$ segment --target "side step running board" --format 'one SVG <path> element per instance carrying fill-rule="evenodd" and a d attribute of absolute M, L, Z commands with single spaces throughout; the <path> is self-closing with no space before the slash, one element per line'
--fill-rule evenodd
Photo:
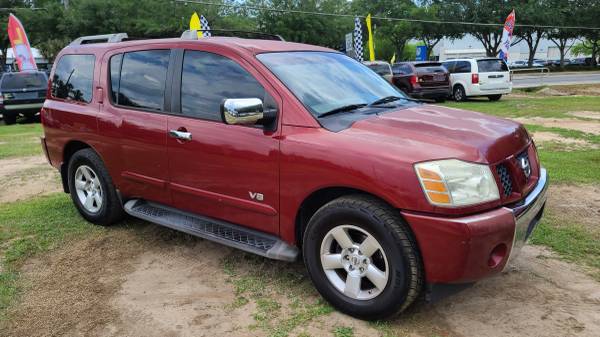
<path fill-rule="evenodd" d="M 166 206 L 138 199 L 126 201 L 124 208 L 129 215 L 170 228 L 245 251 L 273 259 L 287 261 L 296 261 L 298 254 L 298 249 L 271 235 L 232 224 L 188 213 Z"/>

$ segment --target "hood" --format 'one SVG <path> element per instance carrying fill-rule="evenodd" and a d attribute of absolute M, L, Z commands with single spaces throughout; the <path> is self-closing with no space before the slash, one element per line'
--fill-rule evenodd
<path fill-rule="evenodd" d="M 523 126 L 516 122 L 475 112 L 431 105 L 421 105 L 417 106 L 383 113 L 354 123 L 351 128 L 344 131 L 351 135 L 373 141 L 382 146 L 393 144 L 402 147 L 402 151 L 414 162 L 437 159 L 450 158 L 456 158 L 468 161 L 493 164 L 524 149 L 530 143 L 530 138 Z"/>

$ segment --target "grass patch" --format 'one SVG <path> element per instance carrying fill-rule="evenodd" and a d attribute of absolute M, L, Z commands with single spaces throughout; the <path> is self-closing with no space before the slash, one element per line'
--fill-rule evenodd
<path fill-rule="evenodd" d="M 19 289 L 19 276 L 18 269 L 27 258 L 56 247 L 72 236 L 100 229 L 89 225 L 83 220 L 74 208 L 68 195 L 60 193 L 23 202 L 7 204 L 0 204 L 0 254 L 1 259 L 0 286 L 0 319 L 5 318 L 6 310 L 14 299 Z"/>
<path fill-rule="evenodd" d="M 302 267 L 297 264 L 290 264 L 268 260 L 260 257 L 240 252 L 234 252 L 222 261 L 223 268 L 235 290 L 236 298 L 231 306 L 235 308 L 241 307 L 252 301 L 256 303 L 256 310 L 254 317 L 256 324 L 250 328 L 264 330 L 269 337 L 287 337 L 299 327 L 304 326 L 316 318 L 331 313 L 333 308 L 321 299 L 305 274 Z"/>
<path fill-rule="evenodd" d="M 487 100 L 473 100 L 465 102 L 448 102 L 443 104 L 450 107 L 481 112 L 488 114 L 504 117 L 533 117 L 538 116 L 550 118 L 574 118 L 566 113 L 575 110 L 596 111 L 600 111 L 600 96 L 562 96 L 558 97 L 528 98 L 524 97 L 514 98 L 508 97 L 496 102 L 492 102 Z"/>
<path fill-rule="evenodd" d="M 554 217 L 551 212 L 547 212 L 544 217 L 538 228 L 534 231 L 532 238 L 532 243 L 549 247 L 563 258 L 568 261 L 583 265 L 591 269 L 591 274 L 596 280 L 600 281 L 600 237 L 591 233 L 582 226 L 577 224 L 566 224 Z"/>
<path fill-rule="evenodd" d="M 352 327 L 335 327 L 333 331 L 334 337 L 354 337 L 354 331 Z"/>
<path fill-rule="evenodd" d="M 600 150 L 583 150 L 556 152 L 540 150 L 539 155 L 542 165 L 548 170 L 551 182 L 580 183 L 600 183 Z"/>
<path fill-rule="evenodd" d="M 43 133 L 41 124 L 37 123 L 35 124 L 29 124 L 5 126 L 5 125 L 0 126 L 0 159 L 14 157 L 37 155 L 42 153 L 42 150 L 39 138 Z"/>

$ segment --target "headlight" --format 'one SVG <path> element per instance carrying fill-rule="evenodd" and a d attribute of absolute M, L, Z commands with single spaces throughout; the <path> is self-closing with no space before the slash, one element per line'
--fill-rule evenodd
<path fill-rule="evenodd" d="M 450 207 L 466 206 L 500 199 L 497 185 L 489 166 L 485 165 L 466 162 L 454 159 L 448 160 L 443 160 L 420 163 L 415 165 L 415 169 L 420 181 L 422 187 L 429 202 L 434 205 Z"/>

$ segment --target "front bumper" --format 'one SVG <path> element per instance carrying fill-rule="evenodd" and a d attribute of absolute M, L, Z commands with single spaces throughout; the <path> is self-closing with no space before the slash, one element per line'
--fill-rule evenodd
<path fill-rule="evenodd" d="M 500 272 L 505 268 L 509 260 L 516 256 L 532 233 L 541 218 L 547 197 L 548 176 L 546 170 L 541 167 L 539 180 L 536 186 L 525 198 L 515 205 L 500 208 L 478 214 L 455 218 L 441 217 L 402 211 L 403 216 L 409 224 L 415 235 L 423 260 L 427 283 L 433 284 L 442 283 L 466 283 L 473 282 Z"/>

